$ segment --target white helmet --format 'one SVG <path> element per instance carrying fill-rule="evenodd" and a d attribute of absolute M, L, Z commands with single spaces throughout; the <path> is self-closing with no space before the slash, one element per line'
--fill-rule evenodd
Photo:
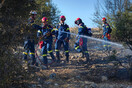
<path fill-rule="evenodd" d="M 30 14 L 37 14 L 37 12 L 35 11 L 30 11 Z"/>

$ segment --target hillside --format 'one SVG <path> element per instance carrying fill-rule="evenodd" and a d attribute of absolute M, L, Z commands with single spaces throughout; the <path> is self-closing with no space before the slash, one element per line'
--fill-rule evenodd
<path fill-rule="evenodd" d="M 69 43 L 70 45 L 70 62 L 68 63 L 65 62 L 65 56 L 63 52 L 63 48 L 61 51 L 61 60 L 62 60 L 60 64 L 52 63 L 54 64 L 49 65 L 49 69 L 41 69 L 44 67 L 41 64 L 39 70 L 37 67 L 37 70 L 33 68 L 29 68 L 28 70 L 33 73 L 31 75 L 33 79 L 29 86 L 32 88 L 130 88 L 132 87 L 132 83 L 129 80 L 130 76 L 129 75 L 128 69 L 129 71 L 129 62 L 130 58 L 126 58 L 127 55 L 131 54 L 130 51 L 127 50 L 123 48 L 113 45 L 110 50 L 105 51 L 103 48 L 103 45 L 102 47 L 101 42 L 93 40 L 88 39 L 88 49 L 90 57 L 91 63 L 87 64 L 84 64 L 85 58 L 83 58 L 81 57 L 81 53 L 77 53 L 73 48 L 73 45 L 75 40 L 75 36 L 71 35 L 71 39 Z M 93 35 L 93 37 L 100 38 L 101 36 L 101 31 L 100 33 L 98 29 L 92 29 Z M 75 29 L 71 29 L 72 34 L 74 30 L 75 33 L 76 27 Z M 37 54 L 40 56 L 40 50 L 38 50 Z M 48 56 L 49 60 L 51 63 L 50 56 Z M 41 56 L 40 59 L 42 59 Z"/>

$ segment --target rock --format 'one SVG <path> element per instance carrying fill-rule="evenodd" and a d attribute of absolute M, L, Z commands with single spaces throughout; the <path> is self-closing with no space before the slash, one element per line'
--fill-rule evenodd
<path fill-rule="evenodd" d="M 101 76 L 101 81 L 104 82 L 102 81 L 107 81 L 108 79 L 108 77 L 106 76 Z"/>
<path fill-rule="evenodd" d="M 128 86 L 127 88 L 132 88 L 132 86 Z"/>
<path fill-rule="evenodd" d="M 52 83 L 49 81 L 44 83 L 48 85 Z"/>
<path fill-rule="evenodd" d="M 121 84 L 120 87 L 121 88 L 128 88 L 126 86 Z"/>
<path fill-rule="evenodd" d="M 32 88 L 36 88 L 36 84 L 34 84 L 33 83 Z"/>
<path fill-rule="evenodd" d="M 94 82 L 85 81 L 84 83 L 88 85 L 94 84 Z"/>
<path fill-rule="evenodd" d="M 64 62 L 66 61 L 62 61 L 62 64 L 66 63 Z"/>
<path fill-rule="evenodd" d="M 97 88 L 97 84 L 93 83 L 91 85 L 90 83 L 90 88 Z"/>
<path fill-rule="evenodd" d="M 55 69 L 51 70 L 54 72 L 57 72 L 57 70 Z"/>
<path fill-rule="evenodd" d="M 78 75 L 78 76 L 75 77 L 78 79 L 82 78 Z"/>
<path fill-rule="evenodd" d="M 58 86 L 58 84 L 56 83 L 53 85 Z"/>
<path fill-rule="evenodd" d="M 71 78 L 72 83 L 75 79 L 73 78 Z"/>
<path fill-rule="evenodd" d="M 38 76 L 38 81 L 40 81 L 40 78 Z"/>
<path fill-rule="evenodd" d="M 79 88 L 79 85 L 75 85 L 75 87 L 73 88 Z"/>
<path fill-rule="evenodd" d="M 57 76 L 55 75 L 57 74 L 54 73 L 50 74 L 49 78 L 52 79 L 53 79 Z"/>
<path fill-rule="evenodd" d="M 90 72 L 80 72 L 81 75 L 86 75 Z"/>
<path fill-rule="evenodd" d="M 85 88 L 89 88 L 86 84 Z"/>
<path fill-rule="evenodd" d="M 46 66 L 42 65 L 41 64 L 41 69 L 44 70 L 48 69 L 47 68 Z"/>
<path fill-rule="evenodd" d="M 63 58 L 64 56 L 64 54 L 62 53 L 60 53 L 60 58 Z"/>
<path fill-rule="evenodd" d="M 101 88 L 120 88 L 114 85 L 112 85 L 105 83 L 102 84 L 98 87 Z"/>
<path fill-rule="evenodd" d="M 42 85 L 38 84 L 37 86 L 36 84 L 36 88 L 42 88 Z"/>
<path fill-rule="evenodd" d="M 48 63 L 52 63 L 52 60 L 50 59 L 48 59 Z"/>
<path fill-rule="evenodd" d="M 92 70 L 93 69 L 97 67 L 94 65 L 91 66 Z"/>
<path fill-rule="evenodd" d="M 71 56 L 71 59 L 75 59 L 75 56 Z"/>

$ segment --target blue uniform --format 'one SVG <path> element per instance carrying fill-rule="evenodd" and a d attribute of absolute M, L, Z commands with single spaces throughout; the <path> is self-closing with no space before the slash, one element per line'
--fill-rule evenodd
<path fill-rule="evenodd" d="M 30 27 L 27 38 L 24 42 L 24 48 L 25 52 L 23 52 L 24 56 L 24 60 L 27 60 L 27 55 L 29 54 L 32 60 L 32 64 L 33 66 L 36 62 L 35 53 L 35 48 L 34 43 L 35 45 L 34 40 L 34 35 L 36 35 L 35 31 L 40 29 L 41 27 L 35 24 L 34 25 L 34 20 L 30 17 L 28 20 L 28 24 Z M 37 30 L 34 30 L 35 29 Z"/>
<path fill-rule="evenodd" d="M 69 48 L 69 42 L 70 34 L 67 34 L 70 33 L 69 28 L 69 26 L 68 25 L 64 23 L 65 24 L 61 24 L 59 23 L 56 28 L 57 28 L 55 32 L 56 39 L 57 39 L 55 44 L 55 48 L 56 54 L 58 60 L 56 61 L 60 62 L 59 49 L 60 51 L 61 44 L 63 44 L 65 52 L 66 57 L 66 61 L 69 62 L 69 50 L 68 52 Z M 66 32 L 67 32 L 68 33 L 66 33 Z"/>
<path fill-rule="evenodd" d="M 102 25 L 103 31 L 103 39 L 107 41 L 110 41 L 110 34 L 108 32 L 110 28 L 109 24 L 107 23 L 106 23 Z M 105 43 L 103 43 L 104 48 L 107 50 L 109 49 L 110 51 L 110 46 L 112 45 Z"/>
<path fill-rule="evenodd" d="M 89 56 L 87 48 L 87 38 L 81 37 L 79 36 L 78 39 L 74 45 L 75 51 L 76 49 L 79 53 L 80 52 L 84 53 L 86 58 L 86 62 L 90 61 L 89 60 Z M 88 29 L 86 27 L 83 22 L 79 27 L 78 30 L 78 35 L 82 35 L 86 35 L 86 31 L 84 31 Z M 84 43 L 82 43 L 82 48 L 79 46 L 80 40 Z"/>
<path fill-rule="evenodd" d="M 42 48 L 43 60 L 44 64 L 47 65 L 48 64 L 47 57 L 47 51 L 51 56 L 54 61 L 55 61 L 55 57 L 54 57 L 52 49 L 52 45 L 53 37 L 52 36 L 55 32 L 51 26 L 50 25 L 46 25 L 44 26 L 43 26 L 41 30 L 38 30 L 37 36 L 40 37 L 42 37 L 43 41 L 43 43 L 44 43 Z"/>
<path fill-rule="evenodd" d="M 35 65 L 36 64 L 35 51 L 34 44 L 34 40 L 27 39 L 24 43 L 24 46 L 25 52 L 23 52 L 24 56 L 24 60 L 27 60 L 27 55 L 29 54 L 32 60 L 32 65 Z"/>
<path fill-rule="evenodd" d="M 103 29 L 103 37 L 104 35 L 103 39 L 109 41 L 110 39 L 110 37 L 108 37 L 108 31 L 110 27 L 108 23 L 106 23 L 102 25 Z"/>

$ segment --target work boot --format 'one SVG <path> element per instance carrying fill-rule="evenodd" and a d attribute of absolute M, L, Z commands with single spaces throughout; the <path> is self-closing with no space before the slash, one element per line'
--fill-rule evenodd
<path fill-rule="evenodd" d="M 54 62 L 58 61 L 56 59 L 56 58 L 51 60 Z"/>
<path fill-rule="evenodd" d="M 35 66 L 39 67 L 38 61 L 37 63 L 36 61 Z"/>
<path fill-rule="evenodd" d="M 60 57 L 58 55 L 57 58 L 56 62 L 58 63 L 62 62 L 60 60 Z"/>
<path fill-rule="evenodd" d="M 66 62 L 69 63 L 69 56 L 66 56 Z"/>
<path fill-rule="evenodd" d="M 85 64 L 89 63 L 90 59 L 89 60 L 89 55 L 86 55 L 86 61 L 84 62 Z"/>
<path fill-rule="evenodd" d="M 83 52 L 82 53 L 82 54 L 81 58 L 85 58 L 83 57 L 85 56 Z"/>

